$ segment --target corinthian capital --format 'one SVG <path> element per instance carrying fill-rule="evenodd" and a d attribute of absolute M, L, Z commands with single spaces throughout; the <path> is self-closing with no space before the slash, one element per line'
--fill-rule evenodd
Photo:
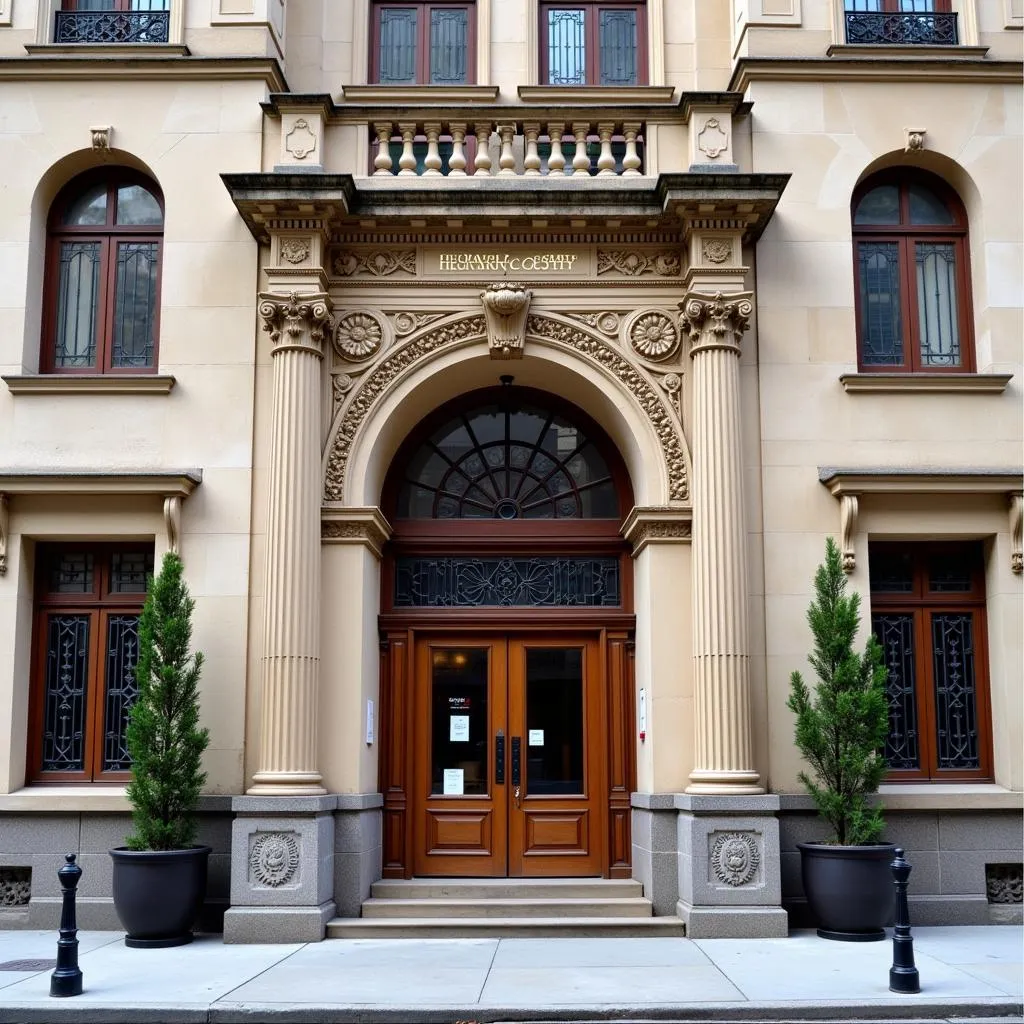
<path fill-rule="evenodd" d="M 729 347 L 738 350 L 740 337 L 747 328 L 753 311 L 752 292 L 736 293 L 725 296 L 719 291 L 714 296 L 690 291 L 681 303 L 681 328 L 692 340 L 691 356 L 697 350 L 710 347 Z"/>
<path fill-rule="evenodd" d="M 300 294 L 293 291 L 286 295 L 271 293 L 260 293 L 258 311 L 263 323 L 263 329 L 269 333 L 274 353 L 290 348 L 303 348 L 321 357 L 323 342 L 331 327 L 331 306 L 329 297 L 324 293 Z"/>

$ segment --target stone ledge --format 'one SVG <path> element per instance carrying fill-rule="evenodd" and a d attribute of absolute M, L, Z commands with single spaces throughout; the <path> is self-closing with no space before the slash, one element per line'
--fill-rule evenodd
<path fill-rule="evenodd" d="M 967 373 L 844 373 L 838 379 L 848 393 L 1003 393 L 1013 377 L 1012 373 L 971 374 Z"/>
<path fill-rule="evenodd" d="M 168 374 L 133 375 L 97 374 L 78 375 L 64 374 L 23 374 L 19 375 L 5 375 L 0 377 L 13 395 L 90 394 L 122 394 L 143 395 L 154 394 L 165 395 L 170 393 L 176 383 L 176 377 Z"/>
<path fill-rule="evenodd" d="M 769 814 L 774 815 L 780 808 L 780 797 L 774 794 L 729 796 L 723 795 L 682 794 L 674 794 L 674 808 L 695 814 L 736 815 Z"/>
<path fill-rule="evenodd" d="M 329 813 L 337 808 L 337 795 L 312 796 L 265 796 L 261 795 L 249 796 L 231 797 L 231 810 L 237 814 L 245 816 L 278 817 Z"/>
<path fill-rule="evenodd" d="M 635 792 L 631 794 L 630 803 L 631 808 L 646 810 L 659 811 L 675 810 L 675 794 L 669 793 L 655 793 Z"/>
<path fill-rule="evenodd" d="M 948 784 L 893 785 L 881 785 L 878 795 L 886 810 L 923 811 L 930 810 L 941 811 L 980 812 L 996 810 L 1017 811 L 1024 809 L 1024 792 L 1009 790 L 993 784 Z M 803 794 L 778 794 L 782 812 L 817 812 L 810 796 Z"/>
<path fill-rule="evenodd" d="M 66 785 L 62 786 L 29 786 L 8 794 L 0 794 L 0 812 L 18 813 L 119 812 L 130 813 L 131 807 L 126 795 L 124 786 L 81 786 Z M 228 795 L 205 795 L 200 797 L 197 812 L 201 814 L 230 812 L 232 797 Z"/>
<path fill-rule="evenodd" d="M 384 803 L 383 795 L 379 793 L 367 793 L 363 794 L 338 794 L 337 799 L 337 811 L 356 811 L 377 809 L 383 807 Z"/>

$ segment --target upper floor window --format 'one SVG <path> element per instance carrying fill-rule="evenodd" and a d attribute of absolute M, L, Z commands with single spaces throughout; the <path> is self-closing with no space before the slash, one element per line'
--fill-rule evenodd
<path fill-rule="evenodd" d="M 473 84 L 475 76 L 475 4 L 464 0 L 429 0 L 429 2 L 380 2 L 373 5 L 373 27 L 371 77 L 373 82 L 389 85 L 410 85 L 414 84 L 455 85 Z"/>
<path fill-rule="evenodd" d="M 867 179 L 854 194 L 852 208 L 860 369 L 864 371 L 964 372 L 973 369 L 970 302 L 967 267 L 967 222 L 963 206 L 953 192 L 936 176 L 916 171 L 885 172 Z"/>
<path fill-rule="evenodd" d="M 167 43 L 169 39 L 170 17 L 170 0 L 63 0 L 60 10 L 56 12 L 55 34 L 54 41 L 59 44 L 76 43 L 107 44 L 138 43 Z"/>
<path fill-rule="evenodd" d="M 958 44 L 957 17 L 951 10 L 950 0 L 845 0 L 845 36 L 847 44 L 894 45 L 954 45 Z"/>
<path fill-rule="evenodd" d="M 60 192 L 51 209 L 48 228 L 48 248 L 41 369 L 57 373 L 146 372 L 155 370 L 160 260 L 163 230 L 163 199 L 154 183 L 127 168 L 81 174 Z"/>
<path fill-rule="evenodd" d="M 646 8 L 643 2 L 612 0 L 566 3 L 543 0 L 540 6 L 541 29 L 540 38 L 541 82 L 552 85 L 630 86 L 646 84 Z"/>

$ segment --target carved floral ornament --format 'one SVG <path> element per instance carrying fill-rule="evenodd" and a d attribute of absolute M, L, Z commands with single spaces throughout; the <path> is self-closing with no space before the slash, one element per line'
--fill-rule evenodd
<path fill-rule="evenodd" d="M 733 245 L 730 239 L 718 237 L 706 238 L 702 241 L 702 261 L 714 264 L 722 264 L 731 260 L 733 253 Z"/>
<path fill-rule="evenodd" d="M 678 347 L 680 338 L 678 329 L 670 317 L 663 312 L 655 310 L 642 312 L 633 318 L 626 329 L 630 345 L 637 354 L 653 361 L 662 361 L 672 356 Z"/>
<path fill-rule="evenodd" d="M 360 273 L 373 277 L 389 277 L 395 274 L 415 275 L 417 268 L 417 254 L 415 249 L 382 249 L 359 252 L 348 250 L 336 251 L 330 265 L 336 275 L 347 277 Z"/>
<path fill-rule="evenodd" d="M 739 338 L 749 325 L 749 319 L 753 312 L 751 293 L 738 293 L 725 296 L 718 291 L 714 296 L 690 293 L 681 304 L 681 327 L 694 343 L 690 354 L 702 347 L 726 346 L 738 349 Z"/>
<path fill-rule="evenodd" d="M 276 888 L 291 882 L 296 875 L 299 865 L 299 842 L 297 832 L 266 832 L 256 834 L 250 852 L 249 861 L 250 881 L 265 887 Z"/>
<path fill-rule="evenodd" d="M 656 252 L 640 252 L 632 250 L 599 250 L 597 256 L 597 276 L 613 271 L 631 277 L 649 276 L 674 277 L 679 275 L 682 261 L 679 253 L 671 250 Z"/>
<path fill-rule="evenodd" d="M 384 327 L 382 321 L 373 313 L 363 311 L 348 313 L 339 318 L 334 337 L 334 346 L 340 356 L 351 361 L 359 361 L 370 357 L 380 349 L 384 338 Z"/>
<path fill-rule="evenodd" d="M 304 238 L 288 238 L 281 241 L 280 246 L 280 255 L 282 259 L 291 264 L 297 264 L 302 262 L 309 258 L 310 254 L 310 245 L 308 240 Z"/>
<path fill-rule="evenodd" d="M 718 881 L 734 887 L 749 884 L 755 877 L 760 861 L 760 853 L 756 839 L 749 833 L 735 832 L 731 833 L 720 833 L 716 837 L 711 850 L 710 865 L 712 873 Z"/>
<path fill-rule="evenodd" d="M 368 371 L 347 397 L 332 431 L 325 465 L 324 496 L 327 501 L 342 501 L 349 456 L 355 439 L 376 403 L 414 366 L 442 349 L 488 337 L 487 323 L 481 314 L 431 325 L 404 340 Z M 668 479 L 668 499 L 674 503 L 688 500 L 688 457 L 678 422 L 665 398 L 643 372 L 622 355 L 611 343 L 576 325 L 548 316 L 527 316 L 524 336 L 534 336 L 556 347 L 567 349 L 599 367 L 631 396 L 650 423 L 661 448 Z"/>
<path fill-rule="evenodd" d="M 329 297 L 321 293 L 302 295 L 293 291 L 286 296 L 272 293 L 261 293 L 258 311 L 263 323 L 263 330 L 268 332 L 275 349 L 291 346 L 310 348 L 321 354 L 320 347 L 331 324 Z"/>
<path fill-rule="evenodd" d="M 489 348 L 492 359 L 505 360 L 522 358 L 528 310 L 533 293 L 521 283 L 501 282 L 489 285 L 480 295 L 487 327 Z"/>

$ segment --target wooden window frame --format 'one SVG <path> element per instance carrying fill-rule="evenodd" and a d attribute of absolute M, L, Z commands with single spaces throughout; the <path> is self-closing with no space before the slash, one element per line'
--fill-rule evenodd
<path fill-rule="evenodd" d="M 37 545 L 33 609 L 33 631 L 27 771 L 28 784 L 76 783 L 81 784 L 124 783 L 131 777 L 129 771 L 103 771 L 103 735 L 106 704 L 105 653 L 107 624 L 111 615 L 141 614 L 146 594 L 112 592 L 110 586 L 113 555 L 120 552 L 153 551 L 153 541 L 88 543 L 64 541 Z M 80 771 L 42 771 L 46 678 L 47 621 L 50 615 L 87 615 L 89 619 L 89 659 L 83 757 L 84 768 Z M 91 592 L 78 594 L 57 593 L 50 590 L 47 573 L 53 561 L 63 551 L 90 553 L 94 558 L 93 585 Z"/>
<path fill-rule="evenodd" d="M 380 61 L 381 11 L 385 9 L 400 9 L 415 8 L 419 13 L 417 27 L 416 52 L 416 83 L 408 83 L 406 87 L 433 85 L 430 81 L 430 12 L 434 9 L 462 9 L 467 11 L 467 75 L 465 85 L 476 85 L 477 59 L 477 0 L 377 0 L 373 0 L 371 7 L 370 56 L 369 64 L 371 84 L 380 84 Z"/>
<path fill-rule="evenodd" d="M 984 568 L 980 542 L 952 543 L 871 543 L 870 550 L 881 553 L 912 551 L 912 593 L 887 593 L 870 590 L 871 614 L 902 614 L 912 616 L 914 636 L 915 698 L 921 766 L 917 769 L 894 769 L 887 772 L 886 781 L 892 783 L 992 782 L 993 778 L 991 701 L 990 697 Z M 937 762 L 935 684 L 930 633 L 932 616 L 937 613 L 971 613 L 974 638 L 975 695 L 978 730 L 979 767 L 975 769 L 939 769 Z M 928 583 L 929 558 L 939 555 L 953 555 L 958 551 L 975 560 L 969 591 L 936 593 L 930 590 Z"/>
<path fill-rule="evenodd" d="M 971 293 L 967 217 L 962 203 L 954 191 L 939 178 L 926 172 L 901 170 L 878 173 L 865 180 L 854 192 L 851 203 L 851 222 L 853 242 L 854 287 L 858 366 L 860 373 L 964 374 L 976 372 Z M 956 280 L 957 317 L 961 355 L 961 363 L 951 366 L 922 365 L 920 349 L 919 313 L 914 253 L 916 245 L 923 242 L 954 244 L 957 265 Z M 859 244 L 866 241 L 895 242 L 899 248 L 899 276 L 901 292 L 901 318 L 903 349 L 903 364 L 866 364 L 864 356 Z M 882 185 L 895 185 L 899 190 L 900 225 L 859 225 L 855 223 L 856 208 L 867 193 Z M 954 219 L 954 225 L 915 225 L 910 223 L 909 190 L 914 183 L 927 188 L 943 200 Z"/>
<path fill-rule="evenodd" d="M 40 362 L 41 373 L 60 375 L 154 375 L 158 368 L 165 206 L 161 190 L 149 177 L 126 168 L 93 170 L 77 176 L 62 189 L 52 204 L 48 218 Z M 95 321 L 96 352 L 93 365 L 85 367 L 56 367 L 56 340 L 61 244 L 76 241 L 100 241 L 99 293 Z M 153 351 L 150 365 L 143 367 L 116 367 L 112 365 L 114 319 L 112 313 L 116 297 L 117 247 L 124 242 L 155 242 L 157 247 L 156 285 L 153 300 Z M 117 189 L 126 185 L 141 185 L 155 198 L 161 209 L 161 225 L 115 225 Z M 66 209 L 89 188 L 104 181 L 107 188 L 106 224 L 102 225 L 68 225 L 61 222 Z"/>
<path fill-rule="evenodd" d="M 932 0 L 927 11 L 903 11 L 900 5 L 901 0 L 880 0 L 878 13 L 905 13 L 909 15 L 917 14 L 952 13 L 951 0 Z M 860 8 L 848 6 L 844 0 L 844 12 L 865 13 L 872 13 Z"/>
<path fill-rule="evenodd" d="M 549 85 L 549 54 L 547 12 L 552 9 L 585 9 L 585 82 L 576 86 L 563 86 L 567 88 L 620 88 L 614 85 L 600 86 L 600 47 L 599 18 L 595 16 L 602 8 L 635 9 L 637 16 L 637 77 L 636 86 L 648 85 L 648 37 L 647 0 L 539 0 L 539 80 L 542 85 Z"/>
<path fill-rule="evenodd" d="M 151 11 L 147 8 L 140 9 L 132 7 L 133 0 L 113 0 L 113 4 L 109 11 L 113 12 L 126 11 L 124 12 L 137 11 L 141 13 L 159 13 L 156 11 Z M 65 11 L 76 11 L 80 10 L 79 6 L 80 0 L 62 0 L 60 10 Z M 170 4 L 168 4 L 166 9 L 170 10 Z"/>

